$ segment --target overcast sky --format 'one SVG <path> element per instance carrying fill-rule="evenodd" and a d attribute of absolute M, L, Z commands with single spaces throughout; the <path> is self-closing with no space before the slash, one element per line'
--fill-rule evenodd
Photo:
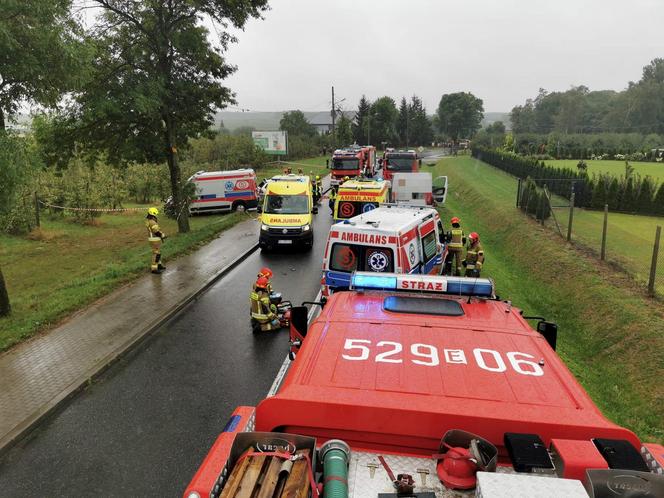
<path fill-rule="evenodd" d="M 238 106 L 256 111 L 274 111 L 294 109 L 311 111 L 329 109 L 331 85 L 335 87 L 337 99 L 346 99 L 341 105 L 347 110 L 355 109 L 362 93 L 372 100 L 386 94 L 398 100 L 402 95 L 420 95 L 430 113 L 434 112 L 443 93 L 469 91 L 484 100 L 484 111 L 506 111 L 536 95 L 540 86 L 550 90 L 566 90 L 572 85 L 584 84 L 591 89 L 624 89 L 630 80 L 639 80 L 643 66 L 656 57 L 664 57 L 664 0 L 401 0 L 271 0 L 265 20 L 251 20 L 243 32 L 238 33 L 239 43 L 230 46 L 227 57 L 239 70 L 225 82 L 237 93 Z"/>

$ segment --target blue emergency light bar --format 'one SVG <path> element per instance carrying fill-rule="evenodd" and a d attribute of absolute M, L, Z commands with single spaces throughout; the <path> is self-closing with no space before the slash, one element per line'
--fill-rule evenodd
<path fill-rule="evenodd" d="M 354 272 L 351 277 L 350 290 L 388 290 L 408 292 L 420 292 L 495 298 L 495 290 L 493 280 L 486 278 L 477 278 L 444 276 L 362 272 Z"/>

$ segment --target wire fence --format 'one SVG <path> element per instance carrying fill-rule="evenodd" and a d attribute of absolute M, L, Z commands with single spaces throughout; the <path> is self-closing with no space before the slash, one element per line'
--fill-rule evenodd
<path fill-rule="evenodd" d="M 574 185 L 570 180 L 549 180 L 547 182 L 557 181 L 568 182 L 571 194 L 568 199 L 550 193 L 550 185 L 542 184 L 541 208 L 532 213 L 541 224 L 553 230 L 572 244 L 585 250 L 600 260 L 629 275 L 652 296 L 664 297 L 664 252 L 661 232 L 664 224 L 664 217 L 639 215 L 610 210 L 608 204 L 602 209 L 587 209 L 576 207 Z M 526 211 L 528 207 L 522 204 L 529 199 L 523 194 L 524 184 L 519 182 L 516 206 Z"/>

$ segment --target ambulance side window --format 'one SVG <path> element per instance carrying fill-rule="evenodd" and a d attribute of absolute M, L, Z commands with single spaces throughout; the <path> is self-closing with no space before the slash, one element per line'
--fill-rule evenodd
<path fill-rule="evenodd" d="M 436 256 L 437 250 L 437 244 L 435 230 L 426 235 L 422 239 L 422 244 L 424 257 L 424 261 L 427 262 Z"/>

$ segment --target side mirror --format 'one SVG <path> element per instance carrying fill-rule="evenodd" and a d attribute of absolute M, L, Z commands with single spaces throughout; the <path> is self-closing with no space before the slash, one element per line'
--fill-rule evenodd
<path fill-rule="evenodd" d="M 291 307 L 290 314 L 289 339 L 289 357 L 291 361 L 295 359 L 295 355 L 301 346 L 303 341 L 307 334 L 308 318 L 308 309 L 304 306 Z"/>
<path fill-rule="evenodd" d="M 557 336 L 558 327 L 556 323 L 544 321 L 540 321 L 537 325 L 537 330 L 545 339 L 554 351 L 556 350 Z"/>
<path fill-rule="evenodd" d="M 261 205 L 259 204 L 257 207 L 257 213 L 260 214 L 261 214 L 263 210 Z"/>
<path fill-rule="evenodd" d="M 312 213 L 314 214 L 318 214 L 318 208 L 317 206 L 313 206 L 312 209 Z"/>

